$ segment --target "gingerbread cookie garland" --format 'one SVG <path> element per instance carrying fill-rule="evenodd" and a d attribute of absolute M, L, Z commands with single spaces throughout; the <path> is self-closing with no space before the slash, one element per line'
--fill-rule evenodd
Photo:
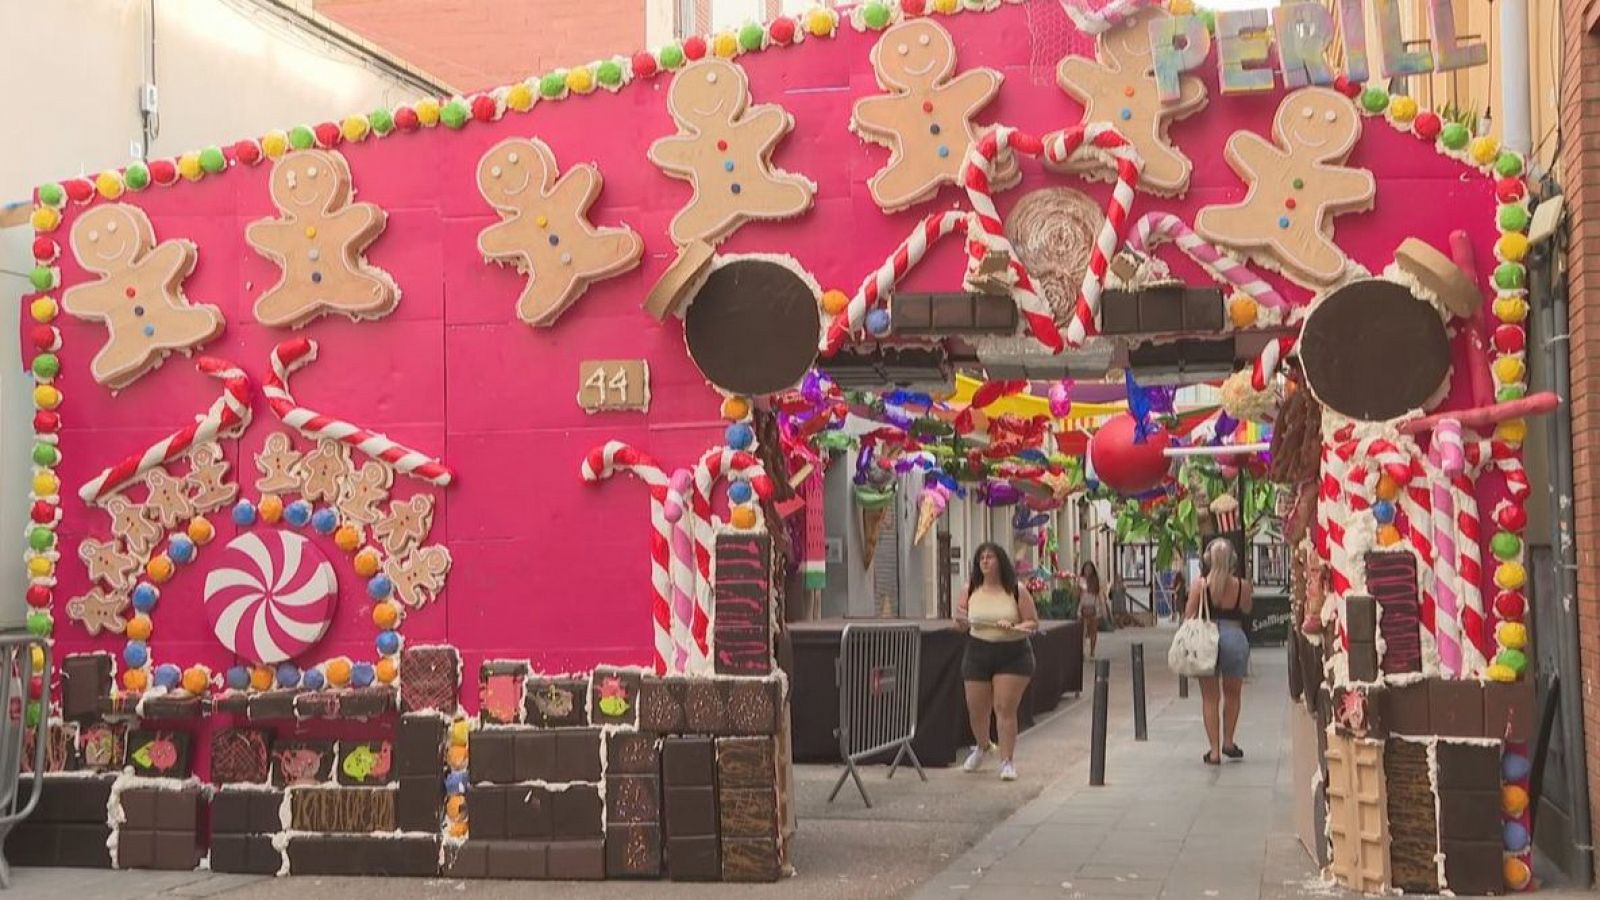
<path fill-rule="evenodd" d="M 261 475 L 255 483 L 256 491 L 263 496 L 297 492 L 300 486 L 300 477 L 295 473 L 302 455 L 294 449 L 290 436 L 283 432 L 274 432 L 268 436 L 261 451 L 256 455 L 255 464 Z"/>
<path fill-rule="evenodd" d="M 364 250 L 380 236 L 386 225 L 388 214 L 374 203 L 353 202 L 350 171 L 342 155 L 334 151 L 307 150 L 291 152 L 274 163 L 269 190 L 279 215 L 251 223 L 246 230 L 247 244 L 280 267 L 280 280 L 256 299 L 253 310 L 256 321 L 268 326 L 298 328 L 325 314 L 342 314 L 355 321 L 385 317 L 396 307 L 401 293 L 389 273 L 365 261 Z"/>
<path fill-rule="evenodd" d="M 1208 104 L 1207 88 L 1199 78 L 1187 74 L 1180 78 L 1181 97 L 1174 103 L 1162 103 L 1153 69 L 1150 24 L 1169 16 L 1165 10 L 1150 8 L 1133 15 L 1119 27 L 1097 35 L 1094 61 L 1073 55 L 1064 57 L 1057 68 L 1057 86 L 1084 106 L 1082 122 L 1108 121 L 1134 146 L 1144 163 L 1138 186 L 1153 193 L 1170 196 L 1186 193 L 1194 163 L 1171 143 L 1167 133 L 1170 122 L 1194 115 Z M 1114 172 L 1089 157 L 1052 167 L 1089 177 L 1111 179 Z"/>
<path fill-rule="evenodd" d="M 406 500 L 398 500 L 390 502 L 387 514 L 374 526 L 373 533 L 390 557 L 400 557 L 408 548 L 422 546 L 431 528 L 435 499 L 429 495 L 417 494 Z"/>
<path fill-rule="evenodd" d="M 502 220 L 483 229 L 478 236 L 478 248 L 487 260 L 513 266 L 528 278 L 517 304 L 517 317 L 531 326 L 551 326 L 586 290 L 591 283 L 619 275 L 637 266 L 643 254 L 643 241 L 628 227 L 596 227 L 587 217 L 603 186 L 598 167 L 588 163 L 578 163 L 559 175 L 555 155 L 542 140 L 511 138 L 494 145 L 481 159 L 477 174 L 478 189 Z"/>
<path fill-rule="evenodd" d="M 157 242 L 148 215 L 138 207 L 119 203 L 97 207 L 82 214 L 72 226 L 70 243 L 80 267 L 100 278 L 68 289 L 61 296 L 61 308 L 77 319 L 104 323 L 109 336 L 89 367 L 96 382 L 118 391 L 161 364 L 171 352 L 191 352 L 221 334 L 226 323 L 220 310 L 212 305 L 192 303 L 183 293 L 183 283 L 195 268 L 199 251 L 194 243 L 183 238 Z"/>
<path fill-rule="evenodd" d="M 332 440 L 321 440 L 313 451 L 301 457 L 290 473 L 299 480 L 299 492 L 306 501 L 335 504 L 343 494 L 346 480 L 353 471 L 348 446 Z"/>
<path fill-rule="evenodd" d="M 103 584 L 115 591 L 124 591 L 131 588 L 134 578 L 141 566 L 141 559 L 134 554 L 121 549 L 117 540 L 102 541 L 92 538 L 84 538 L 79 545 L 77 554 L 86 567 L 90 582 Z"/>
<path fill-rule="evenodd" d="M 237 498 L 239 486 L 226 480 L 230 466 L 220 445 L 216 443 L 208 443 L 195 448 L 190 454 L 190 469 L 186 476 L 191 504 L 198 515 L 230 505 Z"/>
<path fill-rule="evenodd" d="M 747 221 L 788 219 L 807 211 L 812 204 L 817 185 L 804 177 L 772 168 L 770 158 L 778 142 L 793 129 L 794 119 L 777 104 L 750 105 L 749 80 L 739 65 L 709 56 L 683 67 L 674 77 L 668 96 L 668 109 L 678 126 L 678 134 L 656 140 L 648 150 L 649 159 L 669 176 L 690 182 L 694 191 L 689 201 L 673 218 L 668 229 L 675 243 L 682 246 L 698 239 L 716 245 Z"/>
<path fill-rule="evenodd" d="M 91 636 L 98 636 L 102 631 L 113 634 L 122 634 L 126 631 L 127 621 L 122 615 L 131 603 L 127 595 L 108 591 L 96 586 L 80 596 L 70 599 L 65 607 L 68 618 L 81 624 Z"/>
<path fill-rule="evenodd" d="M 411 609 L 419 609 L 433 600 L 442 589 L 452 563 L 451 555 L 446 547 L 440 545 L 418 546 L 403 556 L 391 556 L 383 565 L 384 574 L 389 578 L 394 596 Z"/>
<path fill-rule="evenodd" d="M 1295 282 L 1313 289 L 1331 286 L 1343 279 L 1350 261 L 1332 240 L 1333 215 L 1371 209 L 1376 183 L 1370 171 L 1342 166 L 1361 134 L 1362 121 L 1355 104 L 1333 89 L 1310 87 L 1285 95 L 1274 118 L 1272 142 L 1252 132 L 1236 132 L 1228 141 L 1225 155 L 1230 166 L 1250 187 L 1240 203 L 1201 208 L 1195 220 L 1195 231 L 1209 241 L 1245 254 L 1258 263 L 1278 270 Z"/>
<path fill-rule="evenodd" d="M 389 467 L 380 463 L 370 461 L 365 463 L 346 480 L 336 505 L 341 516 L 348 522 L 361 525 L 375 525 L 383 517 L 377 506 L 388 497 L 393 481 L 393 472 Z"/>
<path fill-rule="evenodd" d="M 866 140 L 888 147 L 892 153 L 887 163 L 867 181 L 874 200 L 886 212 L 897 211 L 933 197 L 942 186 L 959 184 L 959 175 L 968 150 L 979 134 L 973 118 L 998 95 L 1003 76 L 993 69 L 975 68 L 956 75 L 956 46 L 950 33 L 931 19 L 907 20 L 887 29 L 873 47 L 871 58 L 879 87 L 888 93 L 858 98 L 852 110 L 851 129 Z M 991 187 L 1001 189 L 1014 185 L 1022 176 L 1013 156 L 1006 155 Z"/>

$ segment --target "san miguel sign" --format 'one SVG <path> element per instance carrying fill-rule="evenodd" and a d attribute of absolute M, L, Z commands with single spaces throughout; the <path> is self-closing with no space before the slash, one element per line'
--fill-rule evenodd
<path fill-rule="evenodd" d="M 1451 0 L 1429 0 L 1428 10 L 1430 42 L 1421 48 L 1406 48 L 1398 0 L 1337 0 L 1337 34 L 1334 12 L 1319 2 L 1292 2 L 1275 8 L 1214 12 L 1220 90 L 1225 94 L 1274 91 L 1280 73 L 1286 88 L 1333 84 L 1337 75 L 1329 63 L 1330 52 L 1342 38 L 1345 77 L 1352 83 L 1366 82 L 1372 73 L 1367 32 L 1366 3 L 1371 2 L 1377 27 L 1377 57 L 1384 77 L 1411 76 L 1483 65 L 1487 62 L 1487 47 L 1481 43 L 1458 43 Z M 1208 60 L 1214 39 L 1204 20 L 1194 13 L 1153 19 L 1149 24 L 1154 69 L 1162 102 L 1175 103 L 1181 99 L 1180 75 L 1197 70 Z M 1276 43 L 1278 62 L 1276 74 L 1271 66 L 1271 50 Z"/>

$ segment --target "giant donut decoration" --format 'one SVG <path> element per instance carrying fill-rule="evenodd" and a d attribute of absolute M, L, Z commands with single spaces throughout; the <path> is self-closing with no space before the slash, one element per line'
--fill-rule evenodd
<path fill-rule="evenodd" d="M 218 553 L 217 566 L 208 573 L 204 586 L 203 607 L 217 641 L 233 653 L 261 666 L 292 660 L 314 646 L 330 628 L 337 603 L 337 581 L 332 564 L 307 537 L 290 531 L 248 532 L 233 539 Z"/>

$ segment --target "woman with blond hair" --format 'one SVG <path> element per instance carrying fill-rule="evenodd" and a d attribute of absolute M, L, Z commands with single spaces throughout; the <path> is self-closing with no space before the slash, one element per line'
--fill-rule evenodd
<path fill-rule="evenodd" d="M 1220 765 L 1222 756 L 1240 760 L 1245 755 L 1234 740 L 1239 716 L 1243 678 L 1247 674 L 1250 649 L 1243 622 L 1252 610 L 1253 595 L 1250 582 L 1236 575 L 1238 560 L 1233 544 L 1227 538 L 1217 538 L 1206 547 L 1202 562 L 1202 576 L 1190 591 L 1185 614 L 1187 620 L 1201 615 L 1202 605 L 1218 629 L 1217 664 L 1213 675 L 1200 678 L 1204 724 L 1210 746 L 1202 760 L 1209 765 Z"/>

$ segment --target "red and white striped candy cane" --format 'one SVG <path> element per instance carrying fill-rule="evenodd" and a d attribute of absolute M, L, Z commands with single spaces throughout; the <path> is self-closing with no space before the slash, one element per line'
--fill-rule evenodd
<path fill-rule="evenodd" d="M 1097 329 L 1096 322 L 1106 272 L 1126 233 L 1129 215 L 1143 163 L 1134 147 L 1109 123 L 1093 122 L 1052 134 L 1045 139 L 1043 151 L 1046 160 L 1055 165 L 1063 164 L 1080 155 L 1111 159 L 1118 174 L 1106 211 L 1106 217 L 1096 238 L 1080 290 L 1073 318 L 1068 324 L 1064 337 L 1067 348 L 1077 348 Z"/>
<path fill-rule="evenodd" d="M 670 480 L 653 458 L 622 442 L 610 441 L 589 452 L 582 465 L 582 476 L 586 482 L 597 483 L 621 471 L 632 474 L 647 486 L 651 500 L 651 580 L 654 593 L 652 600 L 652 619 L 654 624 L 655 672 L 664 674 L 675 655 L 671 607 L 668 599 L 671 588 L 669 573 L 669 527 L 664 513 Z"/>
<path fill-rule="evenodd" d="M 1040 139 L 1006 126 L 996 126 L 970 145 L 958 179 L 966 189 L 973 212 L 973 227 L 969 228 L 967 249 L 969 260 L 968 273 L 975 272 L 987 256 L 994 255 L 1006 260 L 1012 277 L 1011 294 L 1032 335 L 1053 352 L 1063 350 L 1061 336 L 1048 303 L 1038 294 L 1025 267 L 1017 258 L 993 199 L 991 181 L 994 163 L 1000 152 L 1009 149 L 1035 156 L 1044 150 Z"/>
<path fill-rule="evenodd" d="M 1460 589 L 1461 621 L 1463 639 L 1463 676 L 1476 677 L 1482 673 L 1493 653 L 1493 637 L 1487 633 L 1482 587 L 1483 579 L 1481 545 L 1481 525 L 1475 489 L 1471 476 L 1464 472 L 1450 477 L 1449 481 L 1456 508 L 1456 534 L 1458 582 Z"/>
<path fill-rule="evenodd" d="M 400 444 L 383 435 L 363 429 L 351 423 L 330 417 L 299 405 L 289 391 L 289 376 L 317 358 L 318 346 L 314 340 L 302 337 L 282 342 L 272 352 L 270 373 L 261 387 L 270 407 L 281 420 L 312 440 L 331 439 L 344 443 L 370 456 L 392 465 L 397 471 L 440 487 L 449 485 L 455 476 L 440 460 Z"/>
<path fill-rule="evenodd" d="M 1428 662 L 1438 656 L 1437 623 L 1437 590 L 1436 565 L 1438 561 L 1438 549 L 1432 526 L 1433 504 L 1429 475 L 1421 455 L 1414 446 L 1410 446 L 1408 467 L 1412 475 L 1400 494 L 1400 506 L 1406 518 L 1405 540 L 1415 552 L 1418 565 L 1417 587 L 1419 600 L 1418 620 L 1420 648 L 1425 674 L 1436 674 L 1428 669 Z"/>
<path fill-rule="evenodd" d="M 672 526 L 670 547 L 671 553 L 669 576 L 671 587 L 672 634 L 674 643 L 672 674 L 690 674 L 705 657 L 700 654 L 692 636 L 697 594 L 694 543 L 695 520 L 691 509 L 693 482 L 693 472 L 685 467 L 674 471 L 670 479 L 663 510 L 666 521 Z"/>
<path fill-rule="evenodd" d="M 1251 382 L 1253 387 L 1259 391 L 1265 390 L 1281 364 L 1281 360 L 1291 352 L 1297 343 L 1297 336 L 1284 336 L 1270 341 L 1263 349 L 1260 355 L 1253 365 Z"/>
<path fill-rule="evenodd" d="M 1062 0 L 1061 5 L 1068 16 L 1080 31 L 1089 35 L 1098 35 L 1116 26 L 1129 19 L 1145 8 L 1161 4 L 1161 0 L 1114 0 L 1100 10 L 1090 10 L 1082 7 L 1074 0 Z"/>
<path fill-rule="evenodd" d="M 252 389 L 248 375 L 234 364 L 218 358 L 205 356 L 196 360 L 196 369 L 202 373 L 223 380 L 223 393 L 196 421 L 153 444 L 137 455 L 131 456 L 103 471 L 80 488 L 79 495 L 85 502 L 95 503 L 151 469 L 180 459 L 196 446 L 242 431 L 250 422 Z"/>
<path fill-rule="evenodd" d="M 891 294 L 895 285 L 922 260 L 931 245 L 950 233 L 957 231 L 966 232 L 968 228 L 968 215 L 956 209 L 928 215 L 897 248 L 879 269 L 865 279 L 850 300 L 844 313 L 834 317 L 819 348 L 824 356 L 833 356 L 850 336 L 861 327 L 869 310 L 877 306 Z"/>
<path fill-rule="evenodd" d="M 1285 308 L 1288 302 L 1244 262 L 1225 253 L 1199 236 L 1180 216 L 1166 212 L 1153 212 L 1143 216 L 1134 224 L 1128 237 L 1129 249 L 1149 255 L 1162 243 L 1169 240 L 1216 279 L 1251 297 L 1264 307 Z"/>
<path fill-rule="evenodd" d="M 756 496 L 763 500 L 771 498 L 773 485 L 763 466 L 753 454 L 723 446 L 712 448 L 702 455 L 694 470 L 693 508 L 696 520 L 696 563 L 700 578 L 693 632 L 694 639 L 702 653 L 709 653 L 709 628 L 714 598 L 712 563 L 716 532 L 712 511 L 712 496 L 717 482 L 729 475 L 737 475 L 748 480 Z M 761 527 L 761 509 L 757 505 L 757 528 Z"/>

